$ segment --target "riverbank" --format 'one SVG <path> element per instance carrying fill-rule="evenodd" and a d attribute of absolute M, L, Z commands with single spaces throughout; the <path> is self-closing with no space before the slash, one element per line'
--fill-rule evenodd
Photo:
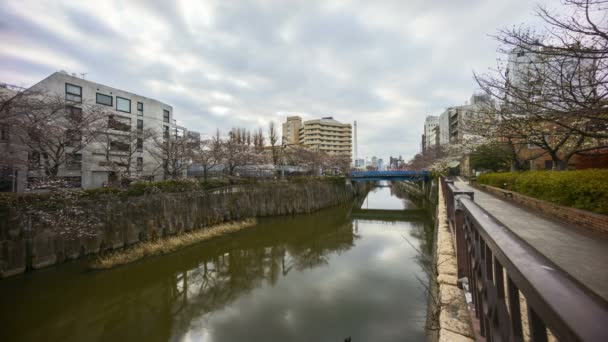
<path fill-rule="evenodd" d="M 435 321 L 438 341 L 461 341 L 466 342 L 475 340 L 470 313 L 466 301 L 464 291 L 458 287 L 458 280 L 456 258 L 454 246 L 454 237 L 449 227 L 447 212 L 444 196 L 441 185 L 438 189 L 437 226 L 437 231 L 435 237 L 436 290 L 434 307 L 430 309 L 436 313 Z"/>
<path fill-rule="evenodd" d="M 217 237 L 236 232 L 255 225 L 257 219 L 248 219 L 243 221 L 225 223 L 183 234 L 169 237 L 164 239 L 158 239 L 155 241 L 143 242 L 129 248 L 113 252 L 106 255 L 100 256 L 90 265 L 91 269 L 99 270 L 112 268 L 137 261 L 147 257 L 156 256 L 173 252 L 191 245 Z"/>
<path fill-rule="evenodd" d="M 180 192 L 165 193 L 154 191 L 133 196 L 111 193 L 97 194 L 94 198 L 77 196 L 71 193 L 63 197 L 44 195 L 20 195 L 4 199 L 0 211 L 0 278 L 6 277 L 80 258 L 89 255 L 103 254 L 142 243 L 179 235 L 223 223 L 257 217 L 302 214 L 348 202 L 358 193 L 366 193 L 357 186 L 335 179 L 313 179 L 308 181 L 288 182 L 268 182 L 246 185 L 241 184 L 219 189 L 190 191 L 179 187 Z"/>

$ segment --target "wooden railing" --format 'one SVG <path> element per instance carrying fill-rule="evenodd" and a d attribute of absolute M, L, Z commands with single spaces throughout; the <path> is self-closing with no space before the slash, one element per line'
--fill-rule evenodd
<path fill-rule="evenodd" d="M 550 332 L 561 341 L 608 341 L 608 303 L 590 291 L 474 202 L 473 193 L 460 190 L 449 180 L 442 179 L 441 184 L 446 204 L 450 228 L 455 237 L 455 245 L 459 278 L 467 278 L 475 310 L 475 317 L 479 320 L 480 334 L 488 341 L 524 341 L 524 328 L 528 329 L 530 341 L 547 341 Z M 520 294 L 524 297 L 527 309 L 522 316 L 520 304 Z"/>

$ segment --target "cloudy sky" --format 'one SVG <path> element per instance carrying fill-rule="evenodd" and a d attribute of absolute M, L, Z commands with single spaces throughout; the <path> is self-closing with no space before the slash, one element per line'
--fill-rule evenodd
<path fill-rule="evenodd" d="M 316 1 L 274 0 L 92 1 L 48 1 L 4 0 L 0 5 L 0 81 L 28 87 L 57 70 L 86 74 L 87 79 L 160 100 L 172 105 L 178 122 L 203 134 L 212 134 L 217 127 L 224 131 L 235 125 L 249 128 L 266 127 L 271 119 L 280 124 L 287 115 L 300 115 L 306 120 L 330 115 L 342 122 L 359 121 L 359 157 L 399 155 L 409 158 L 418 151 L 423 122 L 427 114 L 439 114 L 446 106 L 463 104 L 476 89 L 471 71 L 483 71 L 496 64 L 496 44 L 488 35 L 502 27 L 534 22 L 532 0 L 396 0 L 380 1 L 356 0 Z M 545 0 L 550 8 L 558 7 L 558 0 Z"/>

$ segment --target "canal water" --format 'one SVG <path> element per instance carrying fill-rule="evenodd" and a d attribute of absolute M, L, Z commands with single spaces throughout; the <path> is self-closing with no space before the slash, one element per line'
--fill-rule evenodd
<path fill-rule="evenodd" d="M 0 281 L 0 341 L 322 341 L 342 341 L 350 336 L 353 341 L 421 341 L 425 339 L 426 300 L 425 284 L 427 277 L 421 265 L 429 248 L 431 222 L 423 217 L 403 220 L 366 219 L 366 210 L 382 209 L 397 210 L 412 209 L 412 202 L 395 197 L 389 187 L 373 189 L 361 205 L 362 211 L 349 205 L 327 209 L 308 215 L 260 219 L 255 227 L 197 245 L 169 255 L 153 258 L 108 271 L 86 271 L 86 261 L 75 262 Z"/>

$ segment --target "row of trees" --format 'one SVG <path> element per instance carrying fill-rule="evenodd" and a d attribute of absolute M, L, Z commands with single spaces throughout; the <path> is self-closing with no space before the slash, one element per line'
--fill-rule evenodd
<path fill-rule="evenodd" d="M 190 151 L 192 161 L 202 169 L 204 180 L 208 178 L 209 172 L 223 165 L 224 172 L 229 175 L 234 175 L 238 168 L 253 166 L 261 170 L 279 170 L 286 167 L 291 167 L 312 175 L 317 175 L 323 170 L 329 170 L 335 172 L 346 172 L 350 165 L 350 160 L 347 156 L 333 155 L 317 150 L 312 150 L 298 145 L 278 145 L 278 135 L 274 122 L 270 122 L 267 135 L 270 145 L 265 144 L 265 137 L 261 128 L 252 133 L 244 128 L 233 128 L 224 139 L 218 129 L 214 137 L 203 139 Z"/>
<path fill-rule="evenodd" d="M 514 171 L 526 168 L 529 161 L 541 157 L 550 157 L 554 171 L 564 169 L 574 156 L 605 156 L 608 152 L 608 29 L 605 13 L 608 9 L 608 0 L 563 0 L 565 12 L 572 14 L 565 16 L 556 14 L 543 6 L 537 6 L 535 13 L 544 24 L 544 30 L 536 30 L 525 25 L 500 30 L 493 36 L 499 43 L 499 51 L 503 57 L 499 59 L 496 67 L 484 73 L 475 73 L 474 78 L 481 89 L 494 100 L 479 105 L 474 115 L 466 119 L 465 124 L 461 126 L 471 138 L 454 151 L 447 151 L 443 148 L 415 157 L 410 163 L 414 167 L 435 162 L 435 157 L 442 157 L 453 152 L 468 153 L 473 150 L 474 159 L 494 157 L 493 167 L 508 164 Z"/>

